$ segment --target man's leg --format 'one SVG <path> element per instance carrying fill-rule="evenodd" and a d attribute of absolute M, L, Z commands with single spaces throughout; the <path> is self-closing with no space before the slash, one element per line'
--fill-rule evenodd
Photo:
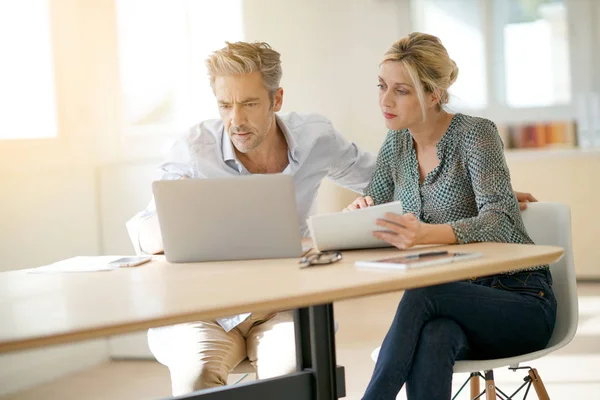
<path fill-rule="evenodd" d="M 246 345 L 245 340 L 238 329 L 234 329 L 226 333 L 221 326 L 213 321 L 181 324 L 169 327 L 162 332 L 155 330 L 149 337 L 149 343 L 153 353 L 163 352 L 163 357 L 159 360 L 169 368 L 171 377 L 173 395 L 177 396 L 187 394 L 197 390 L 218 386 L 226 385 L 228 376 L 231 370 L 246 358 Z"/>
<path fill-rule="evenodd" d="M 295 337 L 293 315 L 293 311 L 284 311 L 276 314 L 263 322 L 259 321 L 249 330 L 246 338 L 248 357 L 251 362 L 255 366 L 257 378 L 262 379 L 274 377 L 296 372 Z"/>

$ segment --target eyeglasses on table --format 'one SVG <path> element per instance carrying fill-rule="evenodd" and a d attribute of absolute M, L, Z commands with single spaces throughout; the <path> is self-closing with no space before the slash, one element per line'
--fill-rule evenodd
<path fill-rule="evenodd" d="M 301 264 L 301 268 L 305 268 L 313 266 L 320 266 L 332 264 L 337 262 L 341 260 L 342 256 L 341 252 L 335 251 L 327 251 L 325 252 L 321 252 L 303 255 L 299 262 Z"/>

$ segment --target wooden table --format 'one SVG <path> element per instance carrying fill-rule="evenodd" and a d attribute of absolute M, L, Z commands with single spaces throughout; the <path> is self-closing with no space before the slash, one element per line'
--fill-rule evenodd
<path fill-rule="evenodd" d="M 356 260 L 375 259 L 399 254 L 394 248 L 343 252 L 343 260 L 333 265 L 300 269 L 296 259 L 170 264 L 160 257 L 151 263 L 136 267 L 105 272 L 87 273 L 31 274 L 26 270 L 0 273 L 0 353 L 102 337 L 184 322 L 203 320 L 250 311 L 256 312 L 301 309 L 296 314 L 298 372 L 292 375 L 223 388 L 211 389 L 194 395 L 190 398 L 209 396 L 214 399 L 247 398 L 331 399 L 343 395 L 343 370 L 336 373 L 333 327 L 333 302 L 341 300 L 483 276 L 556 261 L 564 253 L 560 247 L 490 243 L 435 247 L 468 252 L 476 251 L 484 253 L 483 258 L 407 271 L 369 271 L 356 269 L 353 265 Z"/>

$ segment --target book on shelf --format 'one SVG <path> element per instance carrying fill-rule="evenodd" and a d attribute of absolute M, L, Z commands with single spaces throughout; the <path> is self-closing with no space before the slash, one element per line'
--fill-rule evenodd
<path fill-rule="evenodd" d="M 498 125 L 498 129 L 506 149 L 523 149 L 527 148 L 531 149 L 550 148 L 573 148 L 577 146 L 576 126 L 575 121 L 540 121 L 538 122 L 518 123 Z"/>

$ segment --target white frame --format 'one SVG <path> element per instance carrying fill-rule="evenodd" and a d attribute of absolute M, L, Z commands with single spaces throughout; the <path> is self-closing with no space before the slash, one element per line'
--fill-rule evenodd
<path fill-rule="evenodd" d="M 594 61 L 600 62 L 600 55 L 592 51 L 595 43 L 600 43 L 600 31 L 595 32 L 598 37 L 594 37 L 593 23 L 600 20 L 600 4 L 593 0 L 564 0 L 567 12 L 569 31 L 569 52 L 571 71 L 571 104 L 544 107 L 514 108 L 505 104 L 500 100 L 504 97 L 503 84 L 504 67 L 498 70 L 498 66 L 503 66 L 503 48 L 502 37 L 495 32 L 494 15 L 494 0 L 478 0 L 483 22 L 486 51 L 486 71 L 488 87 L 487 94 L 487 106 L 482 109 L 455 109 L 454 111 L 475 113 L 499 123 L 509 123 L 524 122 L 534 120 L 555 120 L 578 119 L 577 110 L 575 106 L 577 97 L 594 87 L 598 90 L 600 78 L 594 76 L 593 69 Z M 420 0 L 410 0 L 413 25 L 418 28 L 421 10 L 419 6 Z M 596 60 L 589 60 L 589 54 L 594 54 Z M 594 79 L 598 81 L 593 85 Z"/>

